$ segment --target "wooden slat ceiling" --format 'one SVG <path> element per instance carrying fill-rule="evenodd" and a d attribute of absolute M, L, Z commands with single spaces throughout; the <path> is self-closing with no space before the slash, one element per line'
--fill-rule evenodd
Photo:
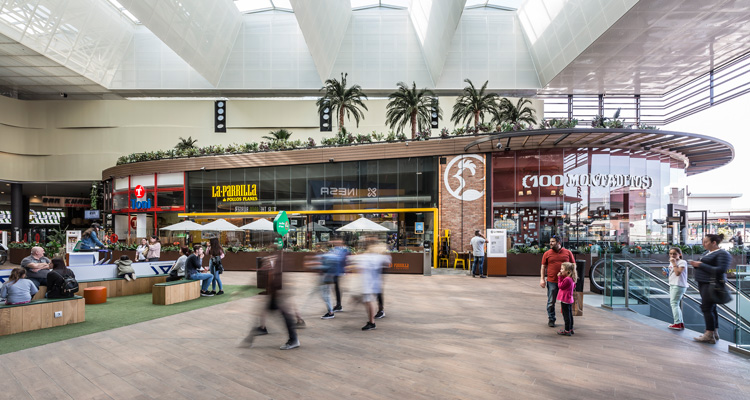
<path fill-rule="evenodd" d="M 199 170 L 203 168 L 211 170 L 280 165 L 291 165 L 432 156 L 443 156 L 468 153 L 503 151 L 507 145 L 510 150 L 530 150 L 542 148 L 613 148 L 642 152 L 647 155 L 652 154 L 666 155 L 683 163 L 689 176 L 714 169 L 727 164 L 734 158 L 734 149 L 731 144 L 714 138 L 682 132 L 650 130 L 616 129 L 599 130 L 591 129 L 557 129 L 553 130 L 533 130 L 411 142 L 382 143 L 309 149 L 229 155 L 194 157 L 141 162 L 121 165 L 106 169 L 102 173 L 103 180 L 127 176 Z"/>

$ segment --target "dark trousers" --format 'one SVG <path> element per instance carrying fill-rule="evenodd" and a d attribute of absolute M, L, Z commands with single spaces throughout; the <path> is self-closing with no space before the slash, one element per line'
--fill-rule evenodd
<path fill-rule="evenodd" d="M 718 329 L 719 318 L 716 304 L 712 302 L 710 290 L 710 283 L 706 282 L 698 282 L 699 286 L 699 290 L 701 297 L 701 311 L 703 312 L 706 330 L 713 331 Z"/>
<path fill-rule="evenodd" d="M 384 309 L 383 293 L 382 292 L 377 294 L 378 308 L 379 311 L 383 311 Z"/>
<path fill-rule="evenodd" d="M 569 304 L 561 302 L 562 313 L 565 325 L 565 330 L 570 332 L 573 328 L 573 319 L 572 304 Z"/>
<path fill-rule="evenodd" d="M 291 341 L 297 341 L 296 322 L 296 318 L 294 314 L 280 297 L 278 292 L 275 290 L 268 294 L 269 298 L 267 309 L 271 312 L 274 310 L 278 310 L 284 319 L 285 324 L 288 331 L 289 339 Z"/>
<path fill-rule="evenodd" d="M 334 276 L 333 280 L 334 286 L 335 291 L 336 301 L 335 307 L 341 307 L 341 292 L 339 284 L 339 276 Z"/>

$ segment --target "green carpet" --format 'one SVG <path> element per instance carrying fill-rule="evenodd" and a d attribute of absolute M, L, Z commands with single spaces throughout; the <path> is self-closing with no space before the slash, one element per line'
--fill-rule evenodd
<path fill-rule="evenodd" d="M 38 346 L 133 324 L 214 305 L 254 295 L 262 291 L 253 286 L 224 285 L 225 295 L 210 297 L 202 297 L 189 301 L 166 306 L 152 305 L 152 294 L 146 294 L 109 298 L 105 304 L 86 305 L 86 322 L 26 332 L 5 336 L 0 336 L 0 354 L 4 354 Z"/>

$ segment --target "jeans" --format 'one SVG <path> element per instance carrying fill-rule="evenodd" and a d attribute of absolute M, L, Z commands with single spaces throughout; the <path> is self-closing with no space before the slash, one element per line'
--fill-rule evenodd
<path fill-rule="evenodd" d="M 706 282 L 698 282 L 699 286 L 699 290 L 701 297 L 701 310 L 703 313 L 706 327 L 705 330 L 714 331 L 718 329 L 718 323 L 719 319 L 716 304 L 711 301 L 710 283 Z"/>
<path fill-rule="evenodd" d="M 213 280 L 213 275 L 206 273 L 195 273 L 191 275 L 190 275 L 189 279 L 194 280 L 202 280 L 202 286 L 201 290 L 203 291 L 207 291 L 209 287 L 209 286 Z"/>
<path fill-rule="evenodd" d="M 687 289 L 688 288 L 675 285 L 670 285 L 670 303 L 672 311 L 673 316 L 674 324 L 679 324 L 684 322 L 680 304 L 681 300 Z"/>
<path fill-rule="evenodd" d="M 552 282 L 546 281 L 547 295 L 547 309 L 548 317 L 549 321 L 556 322 L 555 309 L 555 305 L 558 292 L 559 288 L 557 282 Z"/>
<path fill-rule="evenodd" d="M 474 256 L 474 269 L 473 274 L 476 275 L 480 275 L 480 276 L 484 275 L 483 270 L 484 258 L 486 257 L 482 256 Z"/>
<path fill-rule="evenodd" d="M 210 272 L 213 277 L 213 280 L 211 284 L 212 288 L 214 291 L 218 282 L 219 290 L 221 291 L 223 290 L 223 286 L 220 277 L 220 275 L 216 269 L 211 259 L 209 261 L 209 268 Z"/>
<path fill-rule="evenodd" d="M 328 313 L 332 313 L 333 311 L 333 307 L 331 299 L 331 284 L 330 284 L 325 283 L 320 285 L 322 297 L 327 307 L 327 311 Z"/>
<path fill-rule="evenodd" d="M 150 262 L 154 262 L 159 261 L 160 258 L 158 257 L 151 257 L 153 258 L 148 258 L 149 263 Z"/>
<path fill-rule="evenodd" d="M 561 302 L 562 313 L 565 325 L 565 330 L 570 332 L 573 328 L 573 319 L 572 304 L 565 303 Z"/>
<path fill-rule="evenodd" d="M 335 276 L 333 277 L 334 281 L 334 286 L 336 298 L 336 307 L 341 307 L 341 292 L 339 282 L 339 276 Z"/>

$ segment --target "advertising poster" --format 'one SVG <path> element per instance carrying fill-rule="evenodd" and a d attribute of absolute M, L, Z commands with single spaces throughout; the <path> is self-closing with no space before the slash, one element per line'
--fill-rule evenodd
<path fill-rule="evenodd" d="M 500 257 L 504 258 L 507 257 L 507 230 L 503 229 L 487 229 L 487 257 Z"/>

